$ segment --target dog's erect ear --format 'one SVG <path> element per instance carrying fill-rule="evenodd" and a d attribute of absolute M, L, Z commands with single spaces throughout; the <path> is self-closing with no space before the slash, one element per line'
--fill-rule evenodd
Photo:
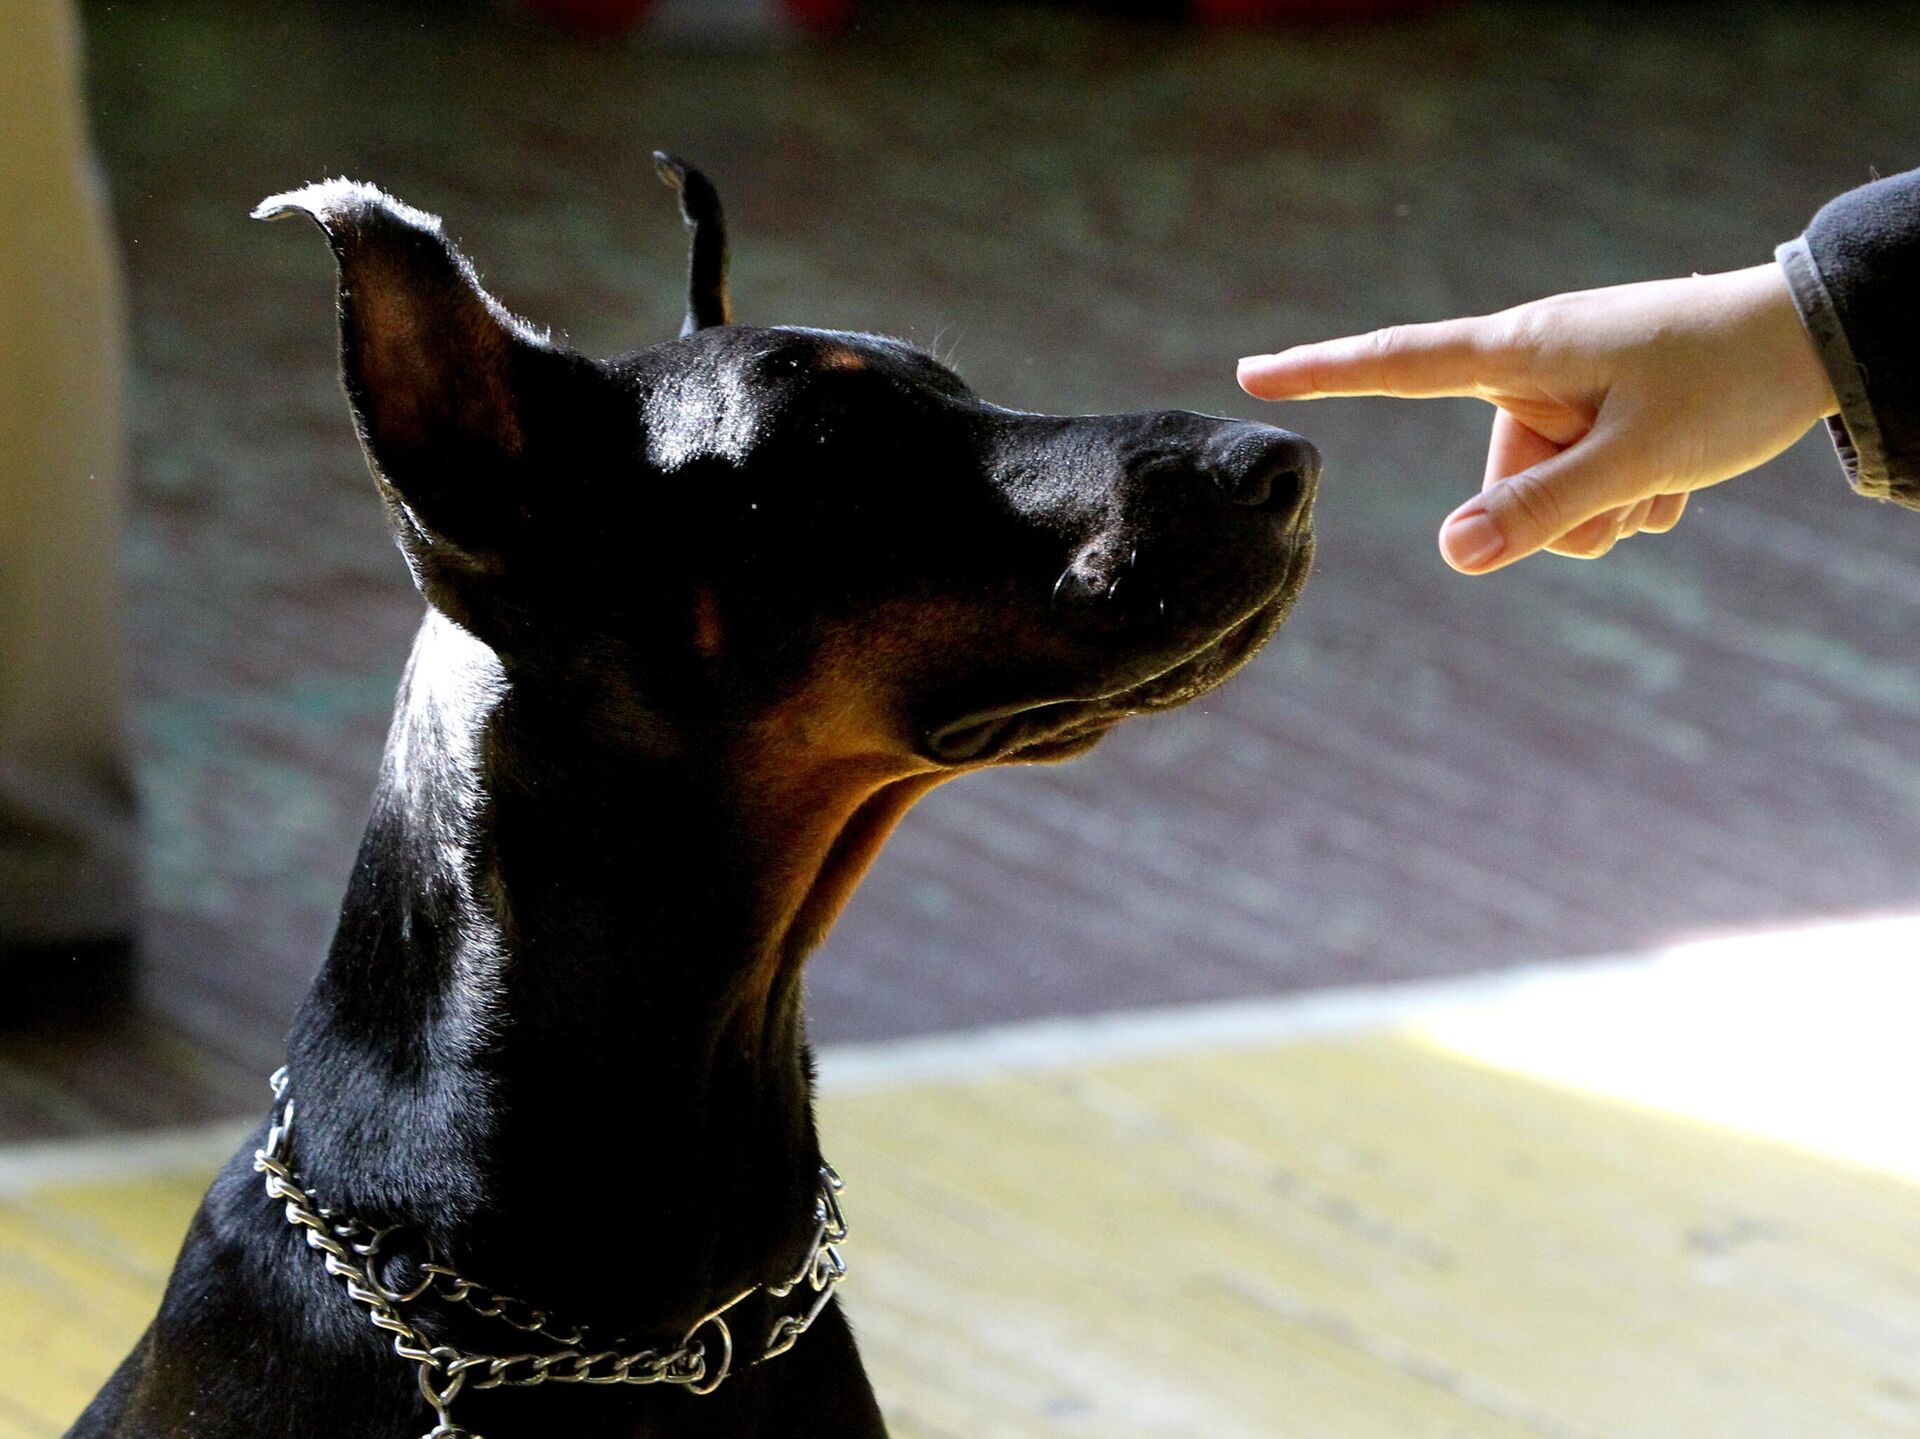
<path fill-rule="evenodd" d="M 682 217 L 690 233 L 689 284 L 688 308 L 681 332 L 683 337 L 705 328 L 733 323 L 727 287 L 728 253 L 724 216 L 717 192 L 705 175 L 667 152 L 654 152 L 655 167 L 662 181 L 679 194 Z"/>
<path fill-rule="evenodd" d="M 298 213 L 311 217 L 325 234 L 339 265 L 342 374 L 366 450 L 391 502 L 408 554 L 449 541 L 475 558 L 500 551 L 529 504 L 521 462 L 530 421 L 538 424 L 566 373 L 592 364 L 557 345 L 503 309 L 480 285 L 470 264 L 443 235 L 439 219 L 396 201 L 373 186 L 336 179 L 271 197 L 254 209 L 254 218 L 275 219 Z"/>

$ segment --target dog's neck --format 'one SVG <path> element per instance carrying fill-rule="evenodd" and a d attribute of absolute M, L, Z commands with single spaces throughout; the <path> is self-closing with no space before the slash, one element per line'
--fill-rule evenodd
<path fill-rule="evenodd" d="M 912 794 L 885 782 L 743 782 L 737 759 L 662 753 L 605 731 L 588 706 L 511 681 L 492 650 L 430 613 L 407 669 L 373 809 L 329 959 L 296 1023 L 290 1050 L 299 1165 L 324 1202 L 418 1229 L 474 1277 L 570 1316 L 664 1336 L 732 1293 L 791 1266 L 808 1242 L 818 1163 L 798 967 Z"/>

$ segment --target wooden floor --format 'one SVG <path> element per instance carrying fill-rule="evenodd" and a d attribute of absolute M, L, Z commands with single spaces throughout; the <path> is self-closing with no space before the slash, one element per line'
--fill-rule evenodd
<path fill-rule="evenodd" d="M 823 1114 L 831 1152 L 850 1180 L 849 1309 L 900 1439 L 1149 1439 L 1910 1439 L 1920 1432 L 1920 1150 L 1857 1148 L 1851 1113 L 1894 1141 L 1920 1073 L 1911 1045 L 1882 1045 L 1873 1015 L 1911 997 L 1912 925 L 1869 954 L 1846 936 L 1805 941 L 1787 966 L 1745 953 L 1472 988 L 1270 1009 L 1200 1011 L 829 1053 Z M 143 1325 L 220 1139 L 190 1137 L 119 1153 L 54 1147 L 0 1151 L 0 1439 L 53 1439 Z M 1741 1129 L 1703 1119 L 1717 1103 L 1686 1072 L 1749 1095 L 1778 1089 L 1782 1057 L 1799 1060 L 1803 1123 L 1789 1144 L 1767 1133 L 1770 1109 Z M 1717 984 L 1732 963 L 1756 977 L 1746 996 Z"/>

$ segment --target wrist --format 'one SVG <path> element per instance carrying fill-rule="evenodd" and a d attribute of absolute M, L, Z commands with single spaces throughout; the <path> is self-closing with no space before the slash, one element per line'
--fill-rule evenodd
<path fill-rule="evenodd" d="M 1736 285 L 1741 314 L 1740 343 L 1749 355 L 1749 363 L 1759 366 L 1785 412 L 1809 424 L 1839 412 L 1839 402 L 1825 362 L 1793 295 L 1793 288 L 1777 260 L 1727 275 Z"/>
<path fill-rule="evenodd" d="M 1841 406 L 1823 353 L 1780 259 L 1734 273 L 1747 280 L 1755 307 L 1756 336 L 1777 375 L 1783 399 L 1811 422 L 1840 414 Z"/>

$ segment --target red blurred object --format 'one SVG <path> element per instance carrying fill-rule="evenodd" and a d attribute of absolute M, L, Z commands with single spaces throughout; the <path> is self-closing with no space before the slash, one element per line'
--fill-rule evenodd
<path fill-rule="evenodd" d="M 1293 21 L 1355 21 L 1401 17 L 1429 12 L 1448 0 L 1190 0 L 1192 16 L 1205 22 L 1240 25 Z"/>
<path fill-rule="evenodd" d="M 852 18 L 854 0 L 781 0 L 780 7 L 790 22 L 807 29 L 831 31 L 843 28 Z"/>

